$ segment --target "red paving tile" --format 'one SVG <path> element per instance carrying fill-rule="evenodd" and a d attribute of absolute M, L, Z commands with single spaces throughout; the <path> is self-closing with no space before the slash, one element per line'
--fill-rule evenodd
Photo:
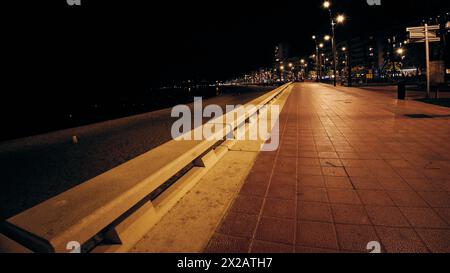
<path fill-rule="evenodd" d="M 427 203 L 415 192 L 411 191 L 388 191 L 387 193 L 396 205 L 400 207 L 428 207 Z"/>
<path fill-rule="evenodd" d="M 356 191 L 352 190 L 331 189 L 329 189 L 328 192 L 329 199 L 331 203 L 347 204 L 360 205 L 361 203 Z"/>
<path fill-rule="evenodd" d="M 290 245 L 294 243 L 295 229 L 296 223 L 295 225 L 295 220 L 287 219 L 276 218 L 266 217 L 262 217 L 256 230 L 255 239 L 271 242 L 282 243 Z"/>
<path fill-rule="evenodd" d="M 378 237 L 375 232 L 374 228 L 372 226 L 356 225 L 350 225 L 336 224 L 336 229 L 339 242 L 341 249 L 354 252 L 367 252 L 366 248 L 368 243 L 374 241 L 380 241 Z"/>
<path fill-rule="evenodd" d="M 262 216 L 273 217 L 285 218 L 294 219 L 295 217 L 295 210 L 292 208 L 296 206 L 295 200 L 291 200 L 277 199 L 267 198 L 263 208 L 263 211 Z"/>
<path fill-rule="evenodd" d="M 390 207 L 370 206 L 366 206 L 366 211 L 371 221 L 375 225 L 383 226 L 400 227 L 410 227 L 408 222 L 401 212 L 397 207 Z"/>
<path fill-rule="evenodd" d="M 291 245 L 282 244 L 278 243 L 268 242 L 263 241 L 255 240 L 251 248 L 250 252 L 253 253 L 291 253 L 294 251 L 294 247 Z"/>
<path fill-rule="evenodd" d="M 413 229 L 405 228 L 381 227 L 376 227 L 376 230 L 381 239 L 381 243 L 385 249 L 386 252 L 391 253 L 424 253 L 429 252 L 425 245 L 420 238 Z"/>
<path fill-rule="evenodd" d="M 428 247 L 432 252 L 439 253 L 450 253 L 450 245 L 448 241 L 450 237 L 450 230 L 424 229 L 418 229 L 417 231 L 420 236 L 425 242 Z"/>
<path fill-rule="evenodd" d="M 218 230 L 219 233 L 229 235 L 248 238 L 252 238 L 253 233 L 257 223 L 258 218 L 257 215 L 251 215 L 239 213 L 234 213 L 230 212 L 225 218 Z"/>
<path fill-rule="evenodd" d="M 263 198 L 254 196 L 239 195 L 236 199 L 232 207 L 231 206 L 231 211 L 242 213 L 251 214 L 255 214 L 255 215 L 259 214 L 260 211 L 262 206 L 263 200 Z"/>
<path fill-rule="evenodd" d="M 332 204 L 332 209 L 335 223 L 350 224 L 356 224 L 365 225 L 370 224 L 369 218 L 363 206 L 355 205 Z"/>
<path fill-rule="evenodd" d="M 432 207 L 450 207 L 450 195 L 446 192 L 418 192 L 419 195 Z"/>
<path fill-rule="evenodd" d="M 394 204 L 387 194 L 383 191 L 373 190 L 358 190 L 357 192 L 361 201 L 364 205 L 370 205 L 389 206 L 393 206 Z"/>
<path fill-rule="evenodd" d="M 300 220 L 311 221 L 328 222 L 332 222 L 333 220 L 331 212 L 331 209 L 329 205 L 325 203 L 315 202 L 308 202 L 300 201 L 298 202 L 297 213 L 297 219 Z"/>
<path fill-rule="evenodd" d="M 328 202 L 327 192 L 325 188 L 309 187 L 301 187 L 299 190 L 298 197 L 297 195 L 298 200 L 302 201 L 319 202 Z"/>
<path fill-rule="evenodd" d="M 404 114 L 414 112 L 449 116 L 450 110 L 412 101 L 397 101 L 387 96 L 362 90 L 314 84 L 299 84 L 294 87 L 281 115 L 280 124 L 281 145 L 276 152 L 263 152 L 259 154 L 235 201 L 225 216 L 205 250 L 209 252 L 227 252 L 284 253 L 369 252 L 366 248 L 369 241 L 379 241 L 386 252 L 450 252 L 450 145 L 450 123 L 444 119 L 408 119 Z M 428 132 L 433 132 L 434 141 L 430 141 Z"/>
<path fill-rule="evenodd" d="M 448 228 L 448 225 L 430 208 L 399 208 L 411 224 L 413 227 L 422 228 Z"/>
<path fill-rule="evenodd" d="M 336 236 L 333 224 L 329 223 L 317 222 L 310 222 L 300 221 L 297 225 L 296 245 L 311 247 L 323 248 L 338 249 Z"/>
<path fill-rule="evenodd" d="M 327 188 L 346 189 L 353 189 L 353 186 L 349 178 L 347 177 L 326 176 L 325 176 L 324 179 L 325 179 L 325 183 Z"/>

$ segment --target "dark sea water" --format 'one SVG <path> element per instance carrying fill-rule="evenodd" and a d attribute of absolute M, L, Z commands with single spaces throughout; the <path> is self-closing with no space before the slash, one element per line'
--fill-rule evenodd
<path fill-rule="evenodd" d="M 180 104 L 186 104 L 192 102 L 195 96 L 205 99 L 226 94 L 236 94 L 250 91 L 271 89 L 271 87 L 239 86 L 210 86 L 208 87 L 195 87 L 150 89 L 146 91 L 117 93 L 99 92 L 90 92 L 79 93 L 75 91 L 47 94 L 39 91 L 26 93 L 26 95 L 16 94 L 11 98 L 6 98 L 0 102 L 0 121 L 2 125 L 2 132 L 0 136 L 0 141 L 2 141 L 85 125 L 94 123 L 162 109 Z"/>

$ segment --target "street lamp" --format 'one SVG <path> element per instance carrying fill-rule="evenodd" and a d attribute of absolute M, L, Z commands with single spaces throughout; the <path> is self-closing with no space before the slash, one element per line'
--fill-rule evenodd
<path fill-rule="evenodd" d="M 325 35 L 324 38 L 325 41 L 328 41 L 332 38 L 328 35 Z"/>
<path fill-rule="evenodd" d="M 338 23 L 342 23 L 346 20 L 345 19 L 344 15 L 339 15 L 335 18 L 334 19 L 333 14 L 331 8 L 331 3 L 330 1 L 327 1 L 323 2 L 323 7 L 329 11 L 330 19 L 331 23 L 332 35 L 331 39 L 332 43 L 333 64 L 334 72 L 333 70 L 334 75 L 333 79 L 334 77 L 333 83 L 335 87 L 336 85 L 336 80 L 337 82 L 336 76 L 337 64 L 336 57 L 336 53 L 335 32 L 335 25 Z"/>
<path fill-rule="evenodd" d="M 319 65 L 319 44 L 318 44 L 316 35 L 313 35 L 312 38 L 314 40 L 316 49 L 316 55 L 315 53 L 316 61 L 316 82 L 319 82 L 320 80 L 320 70 L 321 72 Z"/>
<path fill-rule="evenodd" d="M 347 47 L 343 46 L 341 49 L 344 54 L 345 60 L 345 65 L 347 72 L 347 79 L 348 87 L 350 87 L 352 85 L 351 80 L 351 71 L 350 58 L 349 53 L 351 53 L 347 51 Z"/>

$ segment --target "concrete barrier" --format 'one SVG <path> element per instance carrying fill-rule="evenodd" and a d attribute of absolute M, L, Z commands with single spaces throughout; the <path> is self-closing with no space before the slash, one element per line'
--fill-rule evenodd
<path fill-rule="evenodd" d="M 0 251 L 12 252 L 1 247 L 14 241 L 18 250 L 28 249 L 34 252 L 69 252 L 68 242 L 80 243 L 81 251 L 106 252 L 125 252 L 130 248 L 194 185 L 228 150 L 231 142 L 226 140 L 226 145 L 221 145 L 215 140 L 191 140 L 177 141 L 173 140 L 81 184 L 42 203 L 6 220 L 2 225 L 2 232 L 4 236 L 0 236 Z M 275 98 L 291 84 L 286 84 L 248 103 L 248 105 L 258 105 L 255 111 Z M 233 124 L 220 127 L 215 133 L 224 136 L 243 124 L 248 116 L 243 115 L 235 117 Z M 187 172 L 156 197 L 151 197 L 152 193 L 189 166 L 192 166 Z M 240 109 L 236 109 L 224 115 L 235 115 Z"/>

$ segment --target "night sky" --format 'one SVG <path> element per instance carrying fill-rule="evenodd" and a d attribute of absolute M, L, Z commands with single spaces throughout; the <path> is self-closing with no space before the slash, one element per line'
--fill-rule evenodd
<path fill-rule="evenodd" d="M 175 81 L 191 79 L 224 80 L 262 66 L 270 66 L 273 60 L 273 50 L 277 42 L 287 42 L 291 44 L 292 55 L 304 55 L 313 52 L 312 34 L 329 33 L 329 18 L 327 12 L 321 8 L 322 1 L 243 1 L 230 0 L 224 1 L 130 1 L 82 0 L 82 7 L 69 7 L 64 0 L 43 1 L 15 1 L 2 7 L 2 43 L 4 47 L 2 60 L 4 84 L 3 93 L 16 95 L 36 92 L 48 94 L 52 92 L 57 97 L 63 97 L 72 92 L 123 92 L 143 90 L 150 87 Z M 338 28 L 336 37 L 355 36 L 364 31 L 387 29 L 391 26 L 401 26 L 406 23 L 417 24 L 424 18 L 449 11 L 449 0 L 388 0 L 383 0 L 380 7 L 369 6 L 365 0 L 334 0 L 333 9 L 345 13 L 349 19 L 345 25 Z"/>

